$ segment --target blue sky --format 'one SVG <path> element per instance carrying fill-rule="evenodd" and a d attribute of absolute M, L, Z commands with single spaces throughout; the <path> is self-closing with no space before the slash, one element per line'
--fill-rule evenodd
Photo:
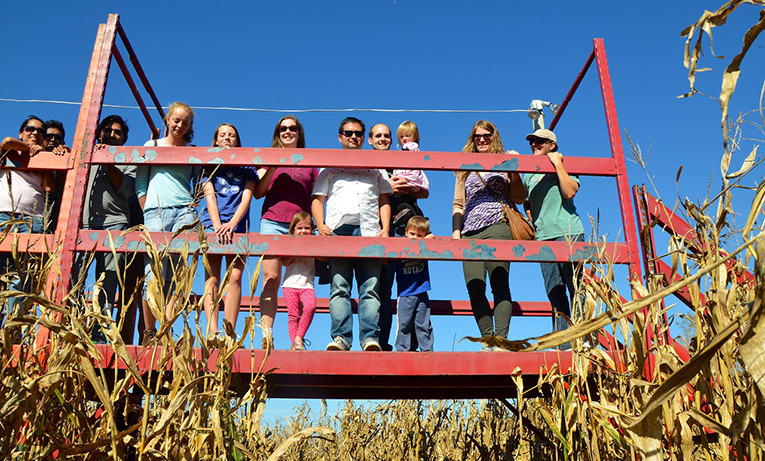
<path fill-rule="evenodd" d="M 116 11 L 158 96 L 165 106 L 176 99 L 194 106 L 293 109 L 381 108 L 380 109 L 525 110 L 533 98 L 560 103 L 592 49 L 592 38 L 604 38 L 620 124 L 646 152 L 651 144 L 648 167 L 661 196 L 671 204 L 678 195 L 697 201 L 706 195 L 710 182 L 713 195 L 720 187 L 720 113 L 715 101 L 702 97 L 676 99 L 688 90 L 687 72 L 682 64 L 684 40 L 678 35 L 707 9 L 716 10 L 722 2 L 708 1 L 574 2 L 506 2 L 506 1 L 227 2 L 125 2 L 106 7 L 104 2 L 7 2 L 0 6 L 5 38 L 0 43 L 6 66 L 0 75 L 0 98 L 80 101 L 98 25 Z M 473 123 L 483 117 L 498 124 L 505 146 L 525 154 L 530 151 L 524 137 L 532 127 L 525 113 L 502 114 L 354 113 L 369 126 L 384 122 L 393 128 L 408 118 L 419 124 L 422 150 L 460 151 Z M 222 121 L 239 127 L 244 146 L 267 146 L 276 120 L 287 113 L 296 113 L 305 127 L 308 147 L 337 148 L 336 126 L 346 114 L 197 110 L 196 145 L 209 145 L 213 130 Z M 604 157 L 610 153 L 594 64 L 556 129 L 562 154 Z M 719 94 L 721 70 L 740 49 L 743 32 L 755 22 L 760 8 L 746 4 L 730 17 L 727 25 L 713 30 L 718 61 L 705 45 L 702 65 L 715 71 L 698 74 L 697 88 L 712 96 Z M 581 215 L 600 216 L 600 232 L 613 240 L 622 237 L 614 180 L 584 177 L 576 202 Z M 0 101 L 0 134 L 15 136 L 20 122 L 28 113 L 63 121 L 71 144 L 79 107 Z M 763 79 L 763 45 L 753 47 L 743 63 L 739 86 L 731 101 L 731 114 L 756 108 Z M 449 235 L 453 175 L 432 172 L 430 198 L 421 204 L 437 235 Z M 436 349 L 472 350 L 474 346 L 455 342 L 466 335 L 478 334 L 472 317 L 435 318 Z M 467 299 L 459 263 L 432 263 L 433 299 Z M 536 265 L 512 264 L 511 289 L 516 300 L 544 300 L 542 280 Z M 105 97 L 106 104 L 134 105 L 132 97 L 115 63 Z M 150 137 L 139 110 L 105 108 L 104 114 L 118 113 L 130 119 L 130 144 L 140 145 Z M 549 332 L 549 320 L 514 319 L 509 334 L 516 339 Z M 329 340 L 328 319 L 319 315 L 307 336 L 320 349 Z M 277 317 L 277 348 L 288 347 L 285 313 Z M 631 185 L 647 182 L 639 166 L 628 161 L 628 174 Z M 739 192 L 733 210 L 746 214 L 751 193 Z M 735 153 L 731 169 L 736 169 L 753 145 L 749 140 Z M 761 171 L 743 182 L 750 187 L 762 178 Z M 255 220 L 260 214 L 260 202 L 251 207 Z M 676 188 L 675 175 L 682 164 L 684 171 Z"/>

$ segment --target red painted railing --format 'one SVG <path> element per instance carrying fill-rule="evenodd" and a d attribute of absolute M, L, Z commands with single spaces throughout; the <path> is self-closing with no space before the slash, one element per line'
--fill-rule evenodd
<path fill-rule="evenodd" d="M 111 236 L 105 231 L 82 230 L 82 215 L 90 165 L 110 163 L 189 164 L 217 164 L 259 166 L 282 165 L 363 168 L 404 168 L 457 171 L 555 172 L 549 162 L 528 156 L 498 159 L 496 155 L 443 152 L 412 152 L 389 156 L 380 156 L 371 151 L 357 151 L 351 156 L 339 149 L 274 149 L 235 148 L 111 147 L 95 146 L 95 139 L 112 58 L 116 60 L 154 135 L 159 133 L 116 45 L 119 36 L 138 77 L 160 114 L 165 115 L 116 15 L 110 15 L 108 22 L 99 27 L 74 138 L 72 156 L 61 162 L 68 168 L 59 221 L 55 236 L 18 236 L 28 251 L 45 251 L 45 246 L 62 245 L 61 258 L 45 289 L 60 302 L 69 288 L 75 251 L 112 251 L 111 241 L 117 251 L 144 252 L 140 235 Z M 236 235 L 232 245 L 220 245 L 211 235 L 206 252 L 221 254 L 244 253 L 254 255 L 333 257 L 383 257 L 393 259 L 425 259 L 458 261 L 476 258 L 526 262 L 604 260 L 628 265 L 631 279 L 641 279 L 639 246 L 613 94 L 603 41 L 595 38 L 592 52 L 554 119 L 552 129 L 557 124 L 592 62 L 596 63 L 611 147 L 610 158 L 566 157 L 566 169 L 573 174 L 612 177 L 616 180 L 625 242 L 602 244 L 554 242 L 460 240 L 441 238 L 423 240 L 308 236 L 295 238 L 264 236 L 255 233 Z M 316 395 L 357 395 L 361 386 L 384 387 L 389 375 L 405 375 L 414 367 L 424 371 L 415 378 L 430 383 L 418 396 L 439 396 L 438 387 L 464 388 L 471 380 L 451 379 L 456 362 L 470 362 L 475 368 L 465 368 L 463 376 L 482 376 L 485 383 L 522 365 L 524 374 L 537 375 L 555 364 L 564 369 L 571 365 L 570 353 L 494 354 L 460 353 L 454 356 L 443 353 L 412 355 L 408 353 L 385 353 L 357 356 L 349 352 L 343 360 L 343 372 L 357 375 L 359 379 L 348 386 L 346 381 L 320 378 L 330 376 L 338 361 L 332 353 L 312 352 L 309 370 L 288 352 L 277 352 L 270 360 L 290 372 L 282 378 L 286 388 L 314 381 Z M 169 235 L 151 234 L 153 241 L 175 248 L 200 246 L 195 234 L 184 235 L 169 243 Z M 466 301 L 435 301 L 434 313 L 465 314 L 469 312 Z M 551 315 L 548 303 L 516 303 L 516 312 L 522 315 Z M 242 373 L 248 372 L 254 352 L 240 350 Z M 511 380 L 502 380 L 501 386 L 475 396 L 505 395 L 501 389 L 512 387 Z M 41 328 L 37 344 L 46 344 L 48 331 Z M 372 375 L 370 370 L 389 370 Z M 433 366 L 422 367 L 423 360 Z M 286 391 L 284 395 L 303 395 Z M 0 249 L 7 249 L 7 242 Z"/>

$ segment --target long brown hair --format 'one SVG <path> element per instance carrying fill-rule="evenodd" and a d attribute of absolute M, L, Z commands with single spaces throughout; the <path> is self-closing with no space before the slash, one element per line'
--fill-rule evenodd
<path fill-rule="evenodd" d="M 485 120 L 479 120 L 474 124 L 466 143 L 461 152 L 470 153 L 477 153 L 474 138 L 477 128 L 481 128 L 488 131 L 492 134 L 492 139 L 488 153 L 503 154 L 505 151 L 500 134 L 496 126 L 492 122 Z M 456 176 L 461 180 L 464 181 L 470 173 L 469 171 L 459 171 Z"/>
<path fill-rule="evenodd" d="M 298 139 L 297 144 L 297 148 L 305 148 L 305 138 L 304 131 L 302 125 L 298 119 L 292 115 L 288 115 L 281 118 L 277 123 L 274 130 L 271 147 L 276 148 L 284 148 L 283 144 L 280 137 L 280 128 L 283 121 L 287 119 L 292 120 L 296 123 L 297 129 Z"/>

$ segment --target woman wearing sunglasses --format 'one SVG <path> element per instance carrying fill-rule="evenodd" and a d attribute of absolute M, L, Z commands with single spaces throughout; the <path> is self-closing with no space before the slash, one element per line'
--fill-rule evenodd
<path fill-rule="evenodd" d="M 22 124 L 19 131 L 18 138 L 10 137 L 5 138 L 0 144 L 3 158 L 7 158 L 0 172 L 0 222 L 5 222 L 13 218 L 30 222 L 19 225 L 16 229 L 23 232 L 43 233 L 43 217 L 45 209 L 45 194 L 51 192 L 55 189 L 55 180 L 51 171 L 40 171 L 16 169 L 6 167 L 19 166 L 12 159 L 26 155 L 32 157 L 44 151 L 43 143 L 46 135 L 44 122 L 36 116 L 29 116 Z"/>
<path fill-rule="evenodd" d="M 505 173 L 461 171 L 457 173 L 452 215 L 453 238 L 488 239 L 498 239 L 509 240 L 513 238 L 509 225 L 504 220 L 503 204 L 517 203 L 522 204 L 526 198 L 526 191 L 522 183 L 520 175 L 516 173 L 509 175 Z M 479 329 L 482 336 L 496 336 L 507 338 L 512 310 L 509 282 L 509 263 L 498 261 L 465 261 L 462 266 L 472 310 Z M 469 153 L 491 153 L 500 155 L 505 153 L 499 132 L 493 123 L 480 119 L 473 127 L 462 152 Z M 490 307 L 486 294 L 486 278 L 487 272 L 494 299 L 494 312 Z"/>
<path fill-rule="evenodd" d="M 261 212 L 260 233 L 266 235 L 285 235 L 289 233 L 290 221 L 295 214 L 301 211 L 310 212 L 311 194 L 318 172 L 318 168 L 278 167 L 266 167 L 257 172 L 261 179 L 256 186 L 254 195 L 256 199 L 265 197 Z M 273 348 L 272 330 L 277 307 L 278 291 L 281 280 L 282 265 L 279 258 L 265 257 L 262 264 L 263 286 L 260 299 L 261 321 L 268 334 L 264 336 L 262 343 L 263 348 Z M 285 116 L 280 119 L 275 127 L 271 147 L 293 149 L 305 147 L 304 129 L 295 116 Z"/>
<path fill-rule="evenodd" d="M 4 230 L 8 221 L 15 221 L 12 231 L 23 233 L 43 233 L 43 218 L 45 210 L 45 194 L 51 192 L 55 187 L 55 180 L 51 171 L 38 171 L 13 168 L 20 165 L 13 160 L 23 161 L 24 157 L 32 157 L 44 151 L 43 144 L 46 133 L 43 120 L 31 115 L 20 126 L 18 138 L 8 137 L 0 141 L 0 152 L 4 162 L 0 170 L 0 230 Z M 31 282 L 22 274 L 9 276 L 7 290 L 14 291 L 31 292 Z M 0 272 L 15 272 L 15 265 L 9 253 L 2 253 L 0 257 Z M 17 301 L 25 301 L 26 297 L 8 297 L 7 316 L 15 315 Z M 25 278 L 23 283 L 21 277 Z"/>

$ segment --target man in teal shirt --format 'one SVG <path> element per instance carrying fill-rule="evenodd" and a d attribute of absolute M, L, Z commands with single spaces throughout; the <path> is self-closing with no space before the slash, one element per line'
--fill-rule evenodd
<path fill-rule="evenodd" d="M 584 229 L 573 200 L 579 188 L 579 180 L 577 176 L 569 176 L 563 165 L 563 156 L 559 153 L 556 135 L 551 130 L 539 129 L 526 137 L 535 156 L 546 156 L 555 168 L 555 174 L 526 173 L 523 178 L 523 183 L 527 189 L 532 220 L 536 228 L 536 238 L 540 241 L 584 241 Z M 575 271 L 574 265 L 569 262 L 540 263 L 548 298 L 553 308 L 553 331 L 560 331 L 569 327 L 566 319 L 561 314 L 571 318 L 570 306 L 573 302 Z M 570 343 L 562 344 L 560 349 L 571 349 Z"/>

